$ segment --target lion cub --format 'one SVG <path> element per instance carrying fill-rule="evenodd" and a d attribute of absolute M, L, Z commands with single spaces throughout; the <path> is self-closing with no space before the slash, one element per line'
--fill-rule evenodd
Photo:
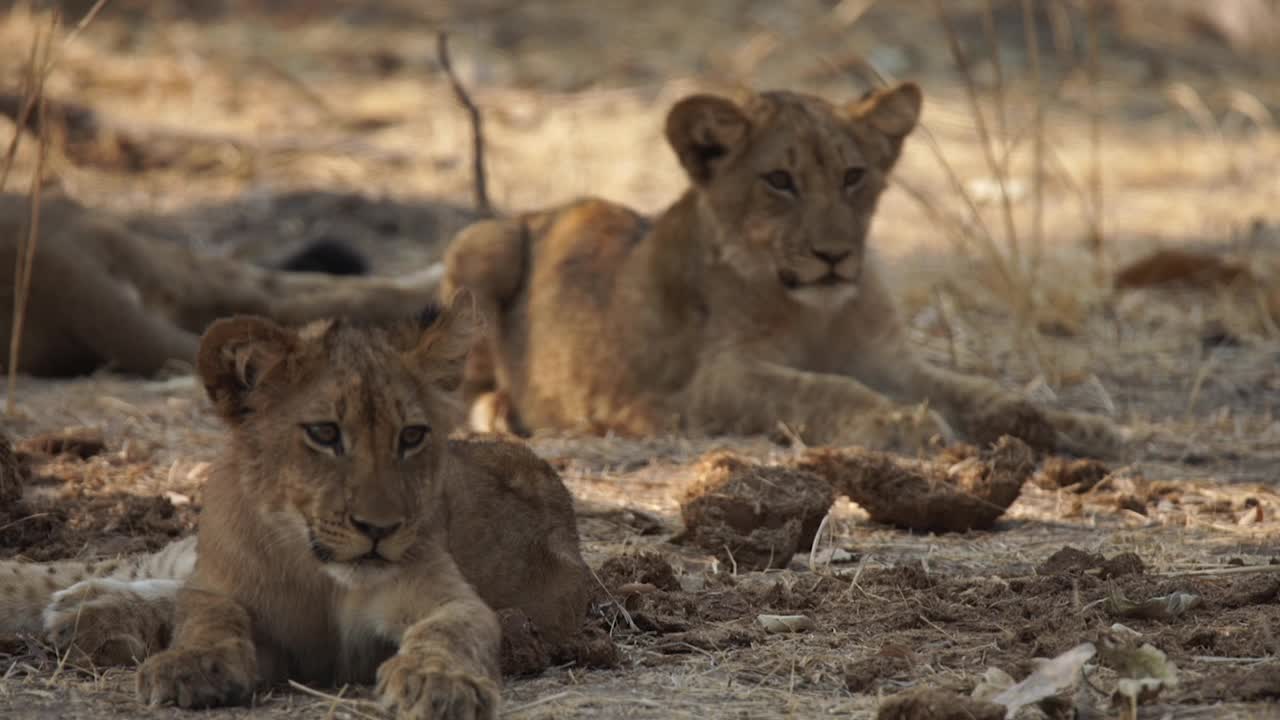
<path fill-rule="evenodd" d="M 500 627 L 493 608 L 520 608 L 553 642 L 579 630 L 589 598 L 570 496 L 552 469 L 522 446 L 498 441 L 448 439 L 456 408 L 452 400 L 478 317 L 468 306 L 456 304 L 442 312 L 401 324 L 364 326 L 325 320 L 294 331 L 253 316 L 219 320 L 201 338 L 197 372 L 230 431 L 229 448 L 206 484 L 196 550 L 188 540 L 160 552 L 194 557 L 194 570 L 173 570 L 186 582 L 87 580 L 60 594 L 43 618 L 57 639 L 60 624 L 77 642 L 110 637 L 112 619 L 123 620 L 130 600 L 155 609 L 176 596 L 176 621 L 171 646 L 147 659 L 139 669 L 138 690 L 143 701 L 201 707 L 247 702 L 257 688 L 287 679 L 330 684 L 375 681 L 382 700 L 405 718 L 491 718 L 498 708 Z M 60 575 L 28 572 L 32 584 Z M 7 609 L 20 618 L 32 615 L 26 607 Z"/>
<path fill-rule="evenodd" d="M 932 366 L 913 352 L 894 300 L 868 250 L 878 201 L 922 109 L 922 93 L 916 84 L 904 83 L 841 105 L 797 92 L 767 92 L 739 101 L 697 94 L 677 102 L 666 117 L 666 136 L 690 182 L 671 207 L 652 220 L 607 200 L 583 199 L 562 207 L 474 224 L 457 235 L 447 253 L 443 293 L 466 287 L 476 295 L 494 333 L 468 369 L 468 385 L 474 395 L 495 388 L 501 418 L 530 429 L 567 429 L 638 434 L 696 430 L 714 433 L 768 433 L 783 422 L 809 442 L 853 443 L 914 450 L 939 433 L 987 443 L 1007 432 L 1045 450 L 1060 442 L 1073 448 L 1106 449 L 1116 437 L 1106 419 L 1038 408 L 991 380 Z"/>

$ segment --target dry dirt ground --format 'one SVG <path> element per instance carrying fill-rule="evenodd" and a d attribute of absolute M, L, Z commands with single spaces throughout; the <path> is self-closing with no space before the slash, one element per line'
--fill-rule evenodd
<path fill-rule="evenodd" d="M 1038 94 L 1018 2 L 944 2 L 985 112 L 980 128 L 932 3 L 734 0 L 565 2 L 116 1 L 59 50 L 48 88 L 54 98 L 92 106 L 116 129 L 95 141 L 55 149 L 49 175 L 72 196 L 211 251 L 268 263 L 308 240 L 331 238 L 363 249 L 378 272 L 403 273 L 438 258 L 450 233 L 471 216 L 468 127 L 434 60 L 434 30 L 451 27 L 454 59 L 488 120 L 490 191 L 502 212 L 598 193 L 654 212 L 673 199 L 683 181 L 659 134 L 665 107 L 692 89 L 790 87 L 845 99 L 863 91 L 867 66 L 926 87 L 925 131 L 912 138 L 873 239 L 895 280 L 920 350 L 938 363 L 995 376 L 1041 400 L 1108 413 L 1138 432 L 1128 454 L 1075 486 L 1042 465 L 994 529 L 957 534 L 916 534 L 871 522 L 863 508 L 839 499 L 819 536 L 782 570 L 736 573 L 732 560 L 671 542 L 682 531 L 679 503 L 705 453 L 724 448 L 761 461 L 787 463 L 801 450 L 772 438 L 622 440 L 539 436 L 532 445 L 555 462 L 578 500 L 586 553 L 600 576 L 603 599 L 591 621 L 609 630 L 621 650 L 618 668 L 559 667 L 506 684 L 506 717 L 873 717 L 886 698 L 924 687 L 969 694 L 990 666 L 1024 678 L 1038 657 L 1052 657 L 1122 622 L 1169 655 L 1181 682 L 1141 709 L 1140 717 L 1280 717 L 1280 331 L 1280 294 L 1273 280 L 1280 252 L 1280 207 L 1277 57 L 1265 44 L 1242 54 L 1212 23 L 1187 15 L 1125 12 L 1114 2 L 1092 28 L 1076 2 L 1032 2 L 1042 68 Z M 218 455 L 218 430 L 189 376 L 139 382 L 105 373 L 66 382 L 19 378 L 7 431 L 18 439 L 89 426 L 103 441 L 34 454 L 22 512 L 0 521 L 0 555 L 42 559 L 151 549 L 192 527 L 208 462 Z M 0 647 L 0 716 L 40 718 L 190 716 L 135 704 L 128 670 L 81 673 L 31 643 Z M 363 688 L 345 689 L 340 699 L 285 688 L 260 697 L 256 708 L 212 711 L 206 717 L 381 717 Z M 1178 247 L 1206 254 L 1231 272 L 1193 274 L 1167 286 L 1114 289 L 1115 272 L 1156 249 Z M 23 58 L 44 16 L 2 3 L 0 91 L 20 86 Z M 1190 592 L 1199 603 L 1176 618 L 1134 618 L 1125 603 Z M 26 190 L 36 156 L 30 137 L 19 148 L 7 189 Z M 808 630 L 771 635 L 756 622 L 759 614 L 808 616 Z M 1108 693 L 1116 674 L 1098 667 L 1090 682 Z M 93 3 L 65 2 L 69 26 Z M 1035 137 L 1044 138 L 1044 173 L 1035 173 Z"/>

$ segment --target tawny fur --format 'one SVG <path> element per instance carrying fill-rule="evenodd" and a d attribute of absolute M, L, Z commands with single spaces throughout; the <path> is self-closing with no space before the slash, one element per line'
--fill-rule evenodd
<path fill-rule="evenodd" d="M 170 361 L 193 362 L 200 333 L 216 319 L 235 314 L 258 314 L 292 325 L 341 314 L 369 319 L 392 319 L 413 311 L 435 298 L 437 279 L 429 270 L 406 278 L 338 277 L 316 273 L 290 273 L 257 267 L 236 259 L 198 253 L 176 241 L 137 233 L 104 211 L 87 208 L 64 196 L 44 197 L 18 367 L 32 375 L 57 376 L 84 374 L 104 365 L 125 373 L 152 374 Z M 7 365 L 13 313 L 13 279 L 19 244 L 27 236 L 28 200 L 12 193 L 0 196 L 0 342 L 6 350 L 0 357 L 0 369 Z"/>
<path fill-rule="evenodd" d="M 287 678 L 316 683 L 378 682 L 380 695 L 404 717 L 491 717 L 497 706 L 499 628 L 492 608 L 522 609 L 552 644 L 579 632 L 588 599 L 588 572 L 581 558 L 570 496 L 552 468 L 521 445 L 493 439 L 446 439 L 459 409 L 453 397 L 476 318 L 469 310 L 454 308 L 425 330 L 415 323 L 365 327 L 326 321 L 293 332 L 256 317 L 216 322 L 204 337 L 197 367 L 211 397 L 231 428 L 229 449 L 206 485 L 197 552 L 190 539 L 180 553 L 196 563 L 184 585 L 81 583 L 61 592 L 43 615 L 51 637 L 61 645 L 71 644 L 99 662 L 118 662 L 150 653 L 172 624 L 174 598 L 177 605 L 172 647 L 147 659 L 139 673 L 143 700 L 197 706 L 243 702 L 255 689 Z M 104 623 L 131 609 L 153 621 L 103 645 Z M 303 427 L 325 421 L 339 426 L 342 450 L 316 446 Z M 422 446 L 406 452 L 397 445 L 402 429 L 430 426 Z M 0 598 L 7 570 L 34 582 L 49 566 L 12 564 L 0 568 Z M 30 630 L 39 606 L 34 602 L 16 607 L 11 630 Z M 387 529 L 376 541 L 355 523 Z M 376 548 L 379 561 L 363 559 Z"/>
<path fill-rule="evenodd" d="M 640 434 L 679 431 L 773 433 L 781 421 L 808 442 L 841 442 L 910 450 L 953 431 L 980 443 L 1011 433 L 1044 450 L 1060 443 L 1075 448 L 1112 449 L 1119 434 L 1105 418 L 1035 409 L 1026 399 L 990 380 L 934 368 L 913 354 L 897 309 L 866 246 L 876 205 L 921 107 L 921 93 L 914 84 L 902 84 L 839 107 L 816 97 L 784 92 L 757 94 L 742 104 L 701 94 L 677 102 L 667 117 L 667 137 L 690 177 L 691 186 L 669 209 L 651 221 L 623 206 L 588 198 L 560 208 L 474 224 L 457 235 L 447 253 L 443 293 L 466 287 L 474 293 L 493 331 L 469 366 L 466 387 L 472 399 L 496 392 L 478 418 L 509 407 L 499 426 Z"/>

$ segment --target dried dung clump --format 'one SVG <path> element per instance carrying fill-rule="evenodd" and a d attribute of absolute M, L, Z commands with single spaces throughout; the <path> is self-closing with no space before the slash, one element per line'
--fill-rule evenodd
<path fill-rule="evenodd" d="M 797 468 L 764 465 L 726 453 L 717 453 L 703 460 L 697 469 L 698 479 L 680 505 L 685 528 L 682 540 L 714 554 L 742 571 L 786 567 L 795 553 L 811 544 L 819 526 L 835 498 L 831 485 L 813 473 Z"/>
<path fill-rule="evenodd" d="M 949 691 L 925 688 L 892 696 L 882 702 L 876 716 L 877 720 L 1004 720 L 1007 709 L 1001 705 L 972 699 Z"/>
<path fill-rule="evenodd" d="M 607 669 L 617 667 L 619 660 L 617 648 L 609 634 L 594 627 L 583 627 L 582 631 L 558 643 L 547 641 L 529 617 L 522 610 L 510 608 L 498 611 L 502 632 L 499 661 L 501 672 L 507 676 L 531 676 L 541 674 L 553 664 L 572 664 L 579 667 Z"/>
<path fill-rule="evenodd" d="M 914 530 L 943 532 L 990 528 L 1019 495 L 1022 484 L 1034 470 L 1034 454 L 1027 444 L 1013 437 L 1004 436 L 992 447 L 954 462 L 910 460 L 888 453 L 852 448 L 835 450 L 821 449 L 809 451 L 799 462 L 799 467 L 825 477 L 834 488 L 864 508 L 874 521 Z"/>
<path fill-rule="evenodd" d="M 1043 562 L 1037 569 L 1038 574 L 1047 576 L 1056 575 L 1074 575 L 1087 572 L 1097 574 L 1104 579 L 1129 575 L 1145 573 L 1145 565 L 1137 555 L 1131 552 L 1120 553 L 1108 559 L 1101 555 L 1087 552 L 1067 545 L 1057 551 Z"/>
<path fill-rule="evenodd" d="M 639 552 L 631 554 L 613 556 L 604 562 L 597 574 L 603 586 L 614 593 L 627 586 L 646 585 L 658 590 L 670 591 L 681 589 L 673 568 L 659 552 Z"/>
<path fill-rule="evenodd" d="M 502 674 L 508 676 L 520 676 L 535 675 L 544 671 L 551 663 L 550 654 L 537 628 L 523 611 L 518 609 L 505 609 L 498 612 L 502 633 L 500 653 L 500 666 Z"/>

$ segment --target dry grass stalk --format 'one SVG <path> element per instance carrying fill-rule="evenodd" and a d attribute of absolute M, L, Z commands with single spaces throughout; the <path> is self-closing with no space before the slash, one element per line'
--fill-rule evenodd
<path fill-rule="evenodd" d="M 437 52 L 438 60 L 448 79 L 456 98 L 468 113 L 472 130 L 474 199 L 477 212 L 485 216 L 490 216 L 494 213 L 488 196 L 484 152 L 483 117 L 453 68 L 448 48 L 448 34 L 442 31 L 437 36 Z"/>
<path fill-rule="evenodd" d="M 91 24 L 101 11 L 107 4 L 110 0 L 97 0 L 94 4 L 75 26 L 68 33 L 63 42 L 64 48 L 71 44 L 78 36 L 82 32 Z"/>
<path fill-rule="evenodd" d="M 1045 132 L 1044 122 L 1046 101 L 1043 94 L 1039 42 L 1031 0 L 1021 0 L 1022 17 L 1032 82 L 1035 99 L 1032 124 L 1033 156 L 1031 244 L 1031 259 L 1029 271 L 1033 286 L 1038 274 L 1043 252 L 1044 233 L 1043 220 L 1043 199 Z"/>
<path fill-rule="evenodd" d="M 1101 8 L 1099 0 L 1089 0 L 1087 11 L 1089 110 L 1090 166 L 1089 184 L 1091 203 L 1091 225 L 1088 238 L 1090 250 L 1094 253 L 1098 272 L 1102 274 L 1103 226 L 1103 185 L 1101 173 L 1101 106 L 1099 89 L 1100 83 L 1099 30 Z"/>
<path fill-rule="evenodd" d="M 996 132 L 1001 144 L 1001 153 L 1007 160 L 1009 156 L 1008 147 L 1009 138 L 1003 65 L 1001 57 L 1000 44 L 995 25 L 994 0 L 988 0 L 984 3 L 983 22 L 984 33 L 989 43 L 994 82 L 993 91 L 996 110 L 995 114 Z M 1007 168 L 1007 164 L 1002 163 L 1002 167 Z"/>
<path fill-rule="evenodd" d="M 60 21 L 60 11 L 56 8 L 51 14 L 49 28 L 43 39 L 39 31 L 33 40 L 26 85 L 30 94 L 23 105 L 36 105 L 39 120 L 38 147 L 35 167 L 30 186 L 30 214 L 26 239 L 20 242 L 15 264 L 14 301 L 8 363 L 8 380 L 6 402 L 6 414 L 11 417 L 16 413 L 16 385 L 21 342 L 29 297 L 30 284 L 39 232 L 40 208 L 44 168 L 48 145 L 48 122 L 44 90 L 45 82 L 52 67 L 52 46 Z M 23 127 L 20 123 L 15 129 L 15 135 L 21 135 Z M 7 161 L 5 171 L 6 178 L 10 166 Z M 12 147 L 15 154 L 17 143 L 16 138 Z"/>
<path fill-rule="evenodd" d="M 1021 249 L 1005 172 L 996 156 L 995 146 L 982 111 L 976 83 L 969 61 L 960 44 L 957 32 L 939 0 L 934 0 L 935 10 L 945 34 L 954 61 L 962 76 L 971 113 L 986 163 L 999 188 L 1007 241 L 1009 246 L 1011 261 L 1015 268 L 1021 268 Z M 1024 314 L 1025 306 L 1020 308 L 1019 314 Z M 996 38 L 989 38 L 994 44 Z"/>
<path fill-rule="evenodd" d="M 334 708 L 341 706 L 345 711 L 357 717 L 373 720 L 382 720 L 387 717 L 381 705 L 374 701 L 343 697 L 347 688 L 345 686 L 336 694 L 327 693 L 313 688 L 293 680 L 288 680 L 289 686 L 295 690 L 329 703 L 332 713 Z"/>

